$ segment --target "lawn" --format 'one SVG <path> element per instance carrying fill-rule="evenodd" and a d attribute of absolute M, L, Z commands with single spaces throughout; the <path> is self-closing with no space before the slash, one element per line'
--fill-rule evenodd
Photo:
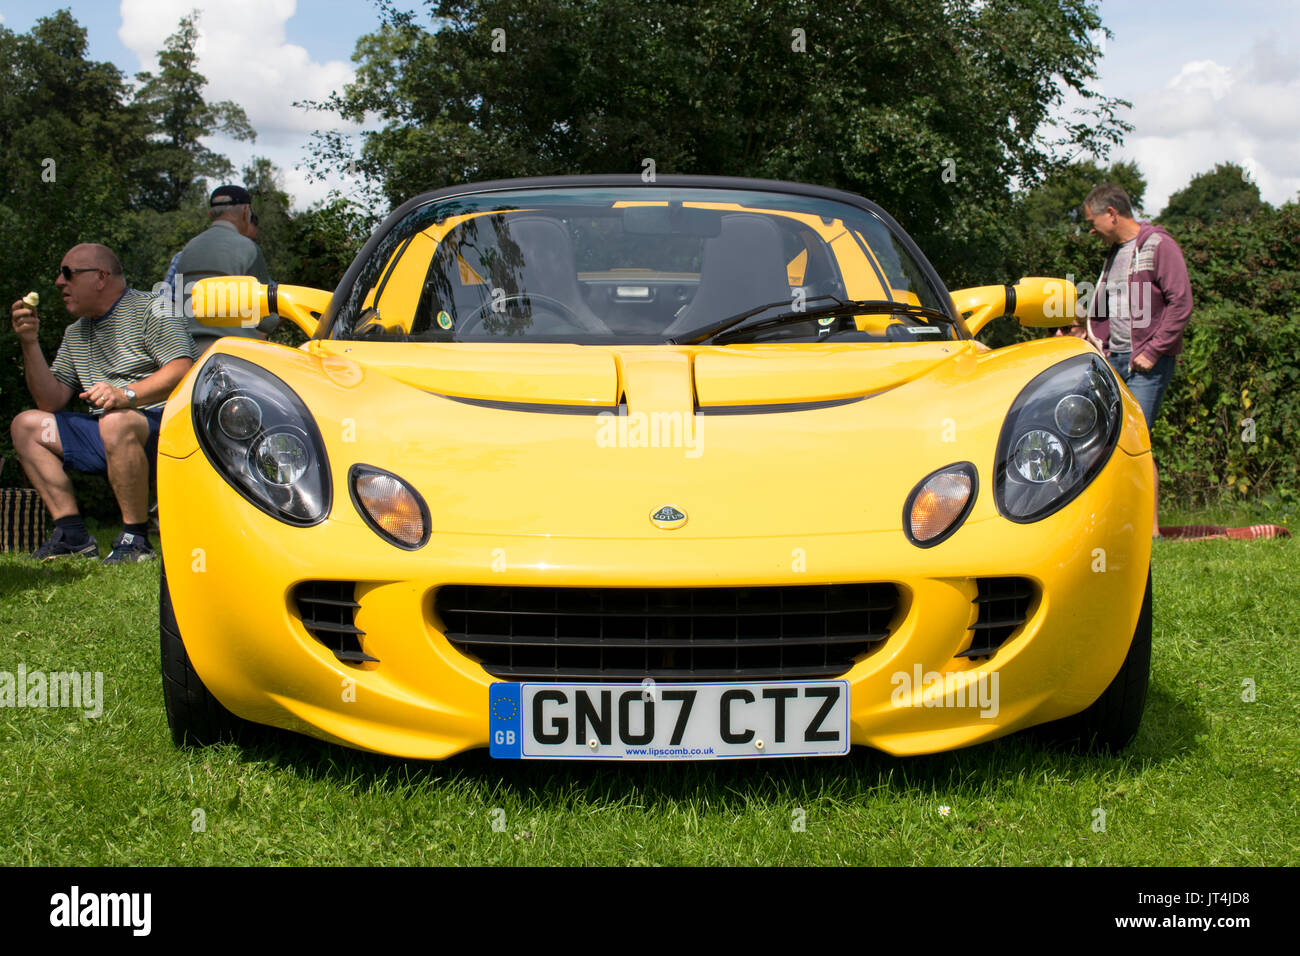
<path fill-rule="evenodd" d="M 1154 558 L 1155 631 L 1152 684 L 1140 736 L 1123 755 L 1085 757 L 1049 750 L 1019 736 L 951 754 L 905 760 L 859 749 L 846 759 L 708 764 L 616 765 L 497 762 L 477 753 L 442 763 L 401 762 L 282 734 L 256 746 L 184 751 L 173 748 L 165 723 L 158 662 L 158 565 L 103 567 L 89 561 L 38 566 L 19 556 L 0 555 L 0 671 L 102 671 L 105 700 L 98 718 L 70 709 L 0 708 L 0 842 L 7 864 L 63 865 L 178 864 L 560 864 L 1295 865 L 1300 863 L 1300 652 L 1300 541 L 1156 542 Z"/>

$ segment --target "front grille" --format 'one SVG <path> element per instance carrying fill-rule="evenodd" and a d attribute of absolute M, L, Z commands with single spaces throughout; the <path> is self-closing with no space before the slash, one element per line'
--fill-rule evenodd
<path fill-rule="evenodd" d="M 969 658 L 990 657 L 1027 619 L 1035 594 L 1034 584 L 1026 578 L 1010 577 L 1006 578 L 976 578 L 977 595 L 974 600 L 977 610 L 977 621 L 969 627 L 973 633 L 971 646 L 955 656 Z"/>
<path fill-rule="evenodd" d="M 355 599 L 355 581 L 306 581 L 297 585 L 294 591 L 294 600 L 304 627 L 340 660 L 348 663 L 373 662 L 378 660 L 365 653 L 360 640 L 365 633 L 355 626 L 355 613 L 360 606 Z"/>
<path fill-rule="evenodd" d="M 461 652 L 480 661 L 491 675 L 510 680 L 728 680 L 758 678 L 823 678 L 841 675 L 859 658 L 886 640 L 898 601 L 897 588 L 887 584 L 830 585 L 729 588 L 569 588 L 448 585 L 437 591 L 433 607 L 448 640 Z"/>

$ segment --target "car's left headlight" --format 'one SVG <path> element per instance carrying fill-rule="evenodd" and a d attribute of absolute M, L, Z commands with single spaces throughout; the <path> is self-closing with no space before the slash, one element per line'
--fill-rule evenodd
<path fill-rule="evenodd" d="M 287 523 L 303 526 L 319 523 L 329 512 L 332 498 L 328 462 L 320 432 L 303 401 L 279 378 L 249 362 L 233 356 L 215 355 L 203 366 L 194 385 L 192 403 L 194 428 L 206 457 L 229 484 L 260 509 Z"/>
<path fill-rule="evenodd" d="M 1117 441 L 1122 418 L 1120 393 L 1113 372 L 1099 355 L 1082 355 L 1064 361 L 1039 374 L 1024 388 L 1010 409 L 999 438 L 995 467 L 995 502 L 1001 514 L 1021 524 L 1037 521 L 1057 511 L 1079 494 L 1105 465 Z"/>

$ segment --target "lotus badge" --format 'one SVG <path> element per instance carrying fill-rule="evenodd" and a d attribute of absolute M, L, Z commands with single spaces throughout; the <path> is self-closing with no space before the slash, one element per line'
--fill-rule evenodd
<path fill-rule="evenodd" d="M 682 527 L 687 521 L 687 515 L 671 505 L 664 505 L 650 516 L 651 523 L 662 529 L 671 530 Z"/>

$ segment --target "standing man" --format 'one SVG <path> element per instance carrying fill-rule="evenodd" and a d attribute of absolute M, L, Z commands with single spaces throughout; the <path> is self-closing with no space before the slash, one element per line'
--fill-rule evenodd
<path fill-rule="evenodd" d="M 99 550 L 81 518 L 67 469 L 107 475 L 122 512 L 123 529 L 103 563 L 133 562 L 154 557 L 147 533 L 150 456 L 156 454 L 158 432 L 165 400 L 193 364 L 194 344 L 181 317 L 173 315 L 159 296 L 127 288 L 120 262 L 111 250 L 99 244 L 80 244 L 64 255 L 56 282 L 67 309 L 78 320 L 68 325 L 52 366 L 47 363 L 38 341 L 39 321 L 35 311 L 19 300 L 11 306 L 12 323 L 21 345 L 26 383 L 37 407 L 17 414 L 10 427 L 14 446 L 31 484 L 37 489 L 54 520 L 54 535 L 32 554 L 38 561 L 69 555 L 96 557 Z M 90 414 L 61 411 L 75 394 L 89 403 Z"/>
<path fill-rule="evenodd" d="M 252 275 L 263 283 L 271 282 L 265 258 L 254 240 L 257 235 L 257 217 L 251 208 L 251 195 L 241 186 L 223 185 L 213 191 L 209 199 L 211 225 L 188 243 L 173 261 L 174 277 L 171 269 L 165 282 L 174 282 L 183 291 L 195 281 L 222 275 Z M 188 327 L 197 347 L 196 359 L 219 337 L 230 335 L 261 338 L 278 327 L 280 317 L 270 314 L 255 327 L 215 327 L 202 325 L 191 317 Z"/>
<path fill-rule="evenodd" d="M 1181 248 L 1163 227 L 1136 221 L 1128 194 L 1116 184 L 1103 184 L 1090 191 L 1081 208 L 1093 232 L 1112 244 L 1089 309 L 1087 336 L 1100 344 L 1105 355 L 1141 405 L 1148 428 L 1152 430 L 1182 347 L 1183 331 L 1192 314 L 1193 303 L 1189 278 Z M 1153 459 L 1153 480 L 1158 510 L 1158 480 Z M 1153 510 L 1153 537 L 1159 537 L 1158 518 Z"/>

